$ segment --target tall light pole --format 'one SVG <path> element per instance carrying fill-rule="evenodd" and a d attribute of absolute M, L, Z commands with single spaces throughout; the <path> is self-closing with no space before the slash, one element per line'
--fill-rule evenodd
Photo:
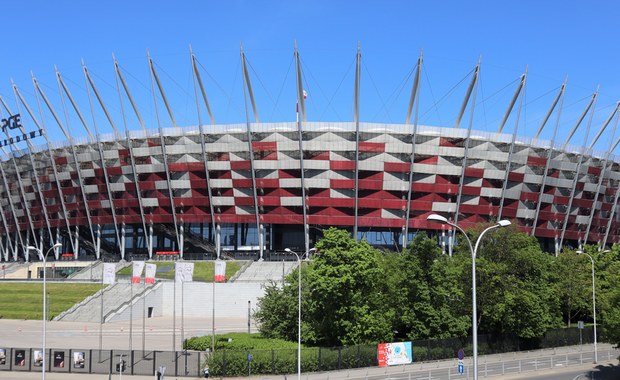
<path fill-rule="evenodd" d="M 461 227 L 454 223 L 448 221 L 445 217 L 436 214 L 432 214 L 427 217 L 427 221 L 446 224 L 455 228 L 461 232 L 467 240 L 470 250 L 472 258 L 472 334 L 473 356 L 473 364 L 474 380 L 478 380 L 478 359 L 477 336 L 477 313 L 476 290 L 476 256 L 480 241 L 485 233 L 493 229 L 509 226 L 511 222 L 507 220 L 499 220 L 496 224 L 485 229 L 479 236 L 474 246 L 465 231 Z"/>
<path fill-rule="evenodd" d="M 301 259 L 305 256 L 309 254 L 310 252 L 315 250 L 315 248 L 312 248 L 306 252 L 300 257 L 298 253 L 294 251 L 289 248 L 285 248 L 285 252 L 293 254 L 296 256 L 298 264 L 298 341 L 297 364 L 297 379 L 300 380 L 301 378 Z"/>
<path fill-rule="evenodd" d="M 586 255 L 590 259 L 591 263 L 592 285 L 592 289 L 593 311 L 593 323 L 594 329 L 593 327 L 594 339 L 594 364 L 598 363 L 597 362 L 597 343 L 596 320 L 596 313 L 595 278 L 595 272 L 594 261 L 591 255 L 588 254 L 583 251 L 579 250 L 575 253 Z"/>
<path fill-rule="evenodd" d="M 46 324 L 47 320 L 46 289 L 46 262 L 48 254 L 53 250 L 62 246 L 62 243 L 57 243 L 50 247 L 44 256 L 39 248 L 33 246 L 29 246 L 26 248 L 30 251 L 36 251 L 43 260 L 43 325 L 42 348 L 42 379 L 45 380 L 46 366 Z"/>

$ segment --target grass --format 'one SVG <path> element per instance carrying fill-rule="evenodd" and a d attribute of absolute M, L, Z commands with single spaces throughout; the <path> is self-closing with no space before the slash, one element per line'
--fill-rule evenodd
<path fill-rule="evenodd" d="M 214 274 L 214 261 L 196 261 L 194 264 L 194 271 L 193 280 L 201 282 L 213 282 Z M 174 279 L 174 261 L 158 261 L 153 263 L 157 264 L 156 278 L 161 279 Z M 241 265 L 236 261 L 226 261 L 226 280 L 230 279 L 239 269 Z M 123 276 L 132 276 L 132 267 L 128 266 L 117 272 L 118 275 Z"/>
<path fill-rule="evenodd" d="M 42 283 L 0 283 L 0 318 L 7 319 L 42 319 L 43 314 L 42 307 Z M 49 313 L 48 318 L 51 319 L 74 305 L 74 304 L 95 293 L 101 289 L 101 284 L 95 284 L 53 283 L 47 283 L 46 289 L 48 294 L 48 307 Z"/>

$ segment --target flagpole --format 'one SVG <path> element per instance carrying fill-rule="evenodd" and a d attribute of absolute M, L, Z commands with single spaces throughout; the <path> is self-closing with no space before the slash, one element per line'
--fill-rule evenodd
<path fill-rule="evenodd" d="M 104 303 L 103 299 L 104 295 L 103 287 L 105 274 L 105 265 L 104 263 L 102 270 L 102 276 L 100 294 L 100 300 L 101 298 L 100 307 L 100 318 L 99 339 L 99 362 L 101 362 L 102 342 L 103 319 L 103 315 L 104 315 L 103 311 Z"/>
<path fill-rule="evenodd" d="M 177 263 L 175 263 L 175 276 L 173 288 L 173 327 L 172 336 L 173 342 L 172 351 L 175 352 L 176 350 L 176 292 L 177 272 L 178 268 L 177 267 Z"/>
<path fill-rule="evenodd" d="M 186 281 L 182 281 L 181 284 L 181 310 L 181 341 L 182 345 L 181 349 L 183 349 L 184 337 L 184 282 Z"/>
<path fill-rule="evenodd" d="M 146 277 L 143 285 L 143 289 L 142 300 L 143 304 L 142 323 L 142 352 L 144 358 L 145 346 L 145 324 L 146 304 Z"/>
<path fill-rule="evenodd" d="M 216 284 L 215 277 L 215 261 L 214 264 L 214 274 L 212 286 L 212 349 L 212 353 L 214 352 L 215 332 L 215 282 Z"/>
<path fill-rule="evenodd" d="M 129 341 L 129 351 L 131 352 L 133 348 L 132 347 L 133 324 L 133 279 L 132 277 L 130 284 L 130 320 Z"/>

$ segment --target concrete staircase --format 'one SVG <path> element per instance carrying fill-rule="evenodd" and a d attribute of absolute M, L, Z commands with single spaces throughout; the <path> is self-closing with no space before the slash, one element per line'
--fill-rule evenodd
<path fill-rule="evenodd" d="M 253 261 L 249 266 L 243 267 L 241 272 L 231 280 L 231 282 L 240 283 L 253 283 L 278 282 L 282 282 L 284 276 L 291 272 L 297 265 L 297 261 L 284 261 L 280 262 L 260 261 Z"/>

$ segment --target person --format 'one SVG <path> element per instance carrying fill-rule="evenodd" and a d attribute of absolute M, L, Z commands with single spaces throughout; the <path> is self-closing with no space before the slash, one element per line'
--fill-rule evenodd
<path fill-rule="evenodd" d="M 208 378 L 209 376 L 209 368 L 208 364 L 206 365 L 205 366 L 203 371 L 204 375 L 204 378 Z"/>

